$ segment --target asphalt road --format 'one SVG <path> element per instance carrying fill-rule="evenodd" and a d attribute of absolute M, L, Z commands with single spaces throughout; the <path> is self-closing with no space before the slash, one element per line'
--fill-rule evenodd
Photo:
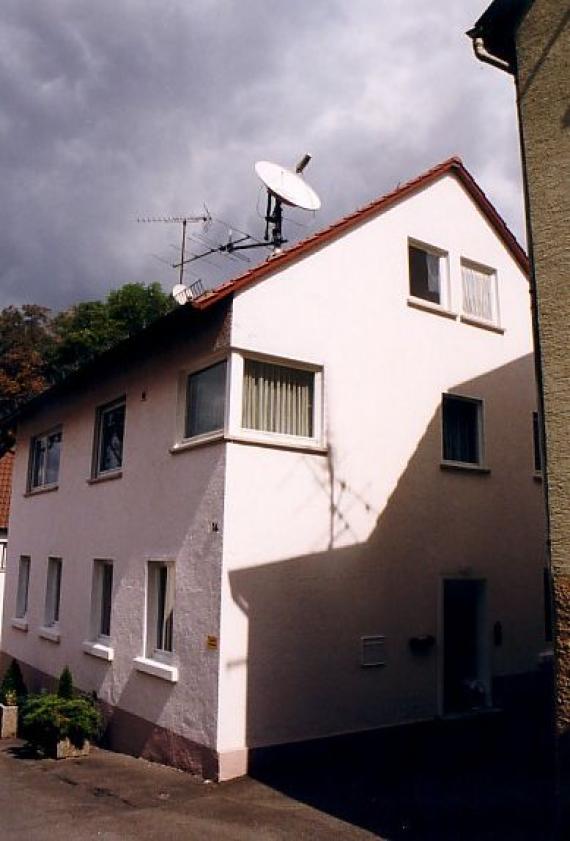
<path fill-rule="evenodd" d="M 250 778 L 220 784 L 206 783 L 174 769 L 94 748 L 88 758 L 62 760 L 34 759 L 23 750 L 21 741 L 0 742 L 0 841 L 66 841 L 71 838 L 86 841 L 106 841 L 187 840 L 278 841 L 282 839 L 342 841 L 361 841 L 380 838 L 377 834 L 347 823 Z"/>

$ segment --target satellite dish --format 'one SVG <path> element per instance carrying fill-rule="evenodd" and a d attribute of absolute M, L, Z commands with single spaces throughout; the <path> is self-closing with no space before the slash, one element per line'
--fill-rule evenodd
<path fill-rule="evenodd" d="M 315 211 L 321 207 L 321 201 L 316 193 L 303 179 L 299 174 L 277 164 L 266 161 L 258 161 L 255 165 L 255 172 L 271 194 L 285 204 L 306 210 Z"/>
<path fill-rule="evenodd" d="M 173 287 L 172 292 L 171 291 L 172 296 L 177 303 L 181 305 L 185 304 L 192 299 L 193 296 L 191 290 L 185 284 L 179 283 Z"/>

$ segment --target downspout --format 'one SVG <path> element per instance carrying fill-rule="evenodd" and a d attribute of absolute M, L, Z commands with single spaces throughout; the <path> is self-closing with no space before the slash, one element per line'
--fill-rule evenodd
<path fill-rule="evenodd" d="M 472 40 L 473 50 L 477 59 L 492 66 L 510 74 L 514 74 L 514 70 L 509 62 L 499 58 L 488 51 L 485 45 L 483 37 L 477 33 L 477 29 L 473 29 L 466 33 Z"/>

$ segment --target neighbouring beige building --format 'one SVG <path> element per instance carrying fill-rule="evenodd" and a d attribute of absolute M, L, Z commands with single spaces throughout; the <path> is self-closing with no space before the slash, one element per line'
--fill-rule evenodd
<path fill-rule="evenodd" d="M 564 755 L 570 760 L 570 0 L 495 0 L 469 33 L 480 58 L 514 75 L 516 87 L 527 204 L 528 233 L 534 278 L 535 320 L 542 386 L 545 444 L 545 470 L 549 519 L 550 554 L 555 606 L 555 641 L 557 684 L 557 722 Z"/>
<path fill-rule="evenodd" d="M 224 780 L 247 772 L 252 750 L 515 704 L 526 705 L 546 645 L 543 596 L 544 520 L 526 255 L 460 160 L 454 158 L 167 316 L 22 409 L 18 422 L 2 643 L 3 654 L 19 659 L 31 687 L 47 686 L 67 663 L 79 688 L 96 692 L 108 711 L 111 745 Z"/>

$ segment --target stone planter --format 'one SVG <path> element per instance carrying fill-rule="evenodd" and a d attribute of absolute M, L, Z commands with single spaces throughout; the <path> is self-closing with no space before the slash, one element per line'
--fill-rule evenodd
<path fill-rule="evenodd" d="M 15 705 L 8 705 L 0 704 L 0 738 L 15 738 L 17 734 L 18 722 L 18 707 Z"/>
<path fill-rule="evenodd" d="M 49 755 L 56 759 L 62 759 L 82 757 L 87 756 L 90 750 L 90 744 L 88 740 L 84 740 L 82 747 L 77 747 L 67 738 L 59 740 L 49 753 Z"/>

